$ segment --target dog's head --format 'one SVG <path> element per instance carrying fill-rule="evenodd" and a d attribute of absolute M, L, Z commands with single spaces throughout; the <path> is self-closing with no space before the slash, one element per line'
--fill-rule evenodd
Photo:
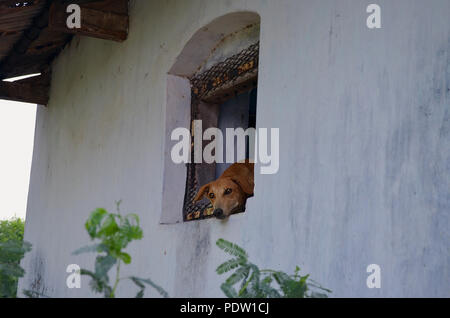
<path fill-rule="evenodd" d="M 195 203 L 205 197 L 209 199 L 214 209 L 214 216 L 220 219 L 224 219 L 230 216 L 231 214 L 242 211 L 244 209 L 247 198 L 253 195 L 253 188 L 247 179 L 238 177 L 234 178 L 228 177 L 226 178 L 220 178 L 201 187 L 193 201 Z"/>

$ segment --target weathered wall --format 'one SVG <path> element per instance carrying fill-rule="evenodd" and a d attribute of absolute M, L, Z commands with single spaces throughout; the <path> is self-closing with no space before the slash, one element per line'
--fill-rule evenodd
<path fill-rule="evenodd" d="M 82 226 L 92 209 L 100 206 L 113 210 L 115 200 L 123 199 L 122 211 L 139 213 L 145 233 L 145 238 L 129 249 L 134 263 L 126 268 L 127 272 L 151 277 L 167 289 L 171 296 L 222 296 L 219 286 L 223 278 L 215 275 L 215 268 L 225 257 L 213 244 L 221 237 L 237 242 L 247 248 L 255 263 L 292 272 L 297 263 L 315 279 L 334 291 L 333 296 L 449 296 L 450 238 L 450 22 L 450 0 L 378 1 L 382 9 L 382 30 L 370 30 L 365 26 L 367 1 L 231 0 L 137 1 L 131 3 L 130 39 L 121 44 L 86 38 L 76 38 L 55 62 L 49 108 L 39 108 L 25 238 L 33 243 L 34 249 L 22 262 L 28 274 L 20 282 L 21 289 L 33 286 L 50 296 L 73 297 L 90 295 L 86 279 L 81 290 L 66 289 L 66 266 L 73 263 L 93 267 L 93 255 L 72 256 L 70 252 L 90 241 Z M 261 15 L 261 55 L 257 123 L 258 127 L 280 127 L 281 141 L 280 171 L 275 175 L 256 175 L 255 197 L 248 202 L 246 213 L 232 217 L 228 222 L 213 220 L 160 226 L 161 209 L 167 73 L 185 44 L 196 31 L 218 16 L 240 10 L 255 11 Z M 366 288 L 366 266 L 374 262 L 382 267 L 382 289 Z M 123 285 L 119 296 L 134 296 L 134 286 Z"/>

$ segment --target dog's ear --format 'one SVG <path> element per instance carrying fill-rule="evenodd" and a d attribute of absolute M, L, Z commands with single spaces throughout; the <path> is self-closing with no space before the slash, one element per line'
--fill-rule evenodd
<path fill-rule="evenodd" d="M 239 185 L 240 187 L 243 191 L 246 194 L 250 197 L 254 195 L 254 182 L 253 182 L 248 178 L 243 177 L 239 176 L 236 176 L 232 178 L 232 181 Z"/>
<path fill-rule="evenodd" d="M 208 183 L 200 188 L 197 194 L 193 200 L 193 203 L 195 203 L 202 199 L 209 191 L 210 183 Z"/>

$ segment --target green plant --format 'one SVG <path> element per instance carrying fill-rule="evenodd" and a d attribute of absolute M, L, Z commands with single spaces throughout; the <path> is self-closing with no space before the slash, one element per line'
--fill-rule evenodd
<path fill-rule="evenodd" d="M 23 241 L 24 229 L 24 224 L 23 220 L 16 218 L 16 219 L 0 221 L 0 298 L 15 298 L 17 294 L 17 286 L 19 278 L 23 276 L 25 272 L 20 265 L 20 260 L 24 257 L 25 253 L 31 250 L 31 244 Z"/>
<path fill-rule="evenodd" d="M 24 233 L 24 225 L 25 225 L 23 220 L 19 218 L 12 218 L 14 219 L 6 220 L 1 220 L 0 223 L 0 243 L 3 243 L 11 241 L 23 241 Z"/>
<path fill-rule="evenodd" d="M 99 242 L 95 245 L 83 247 L 73 253 L 76 255 L 88 252 L 96 252 L 95 271 L 90 271 L 85 269 L 81 269 L 81 275 L 89 276 L 91 279 L 90 285 L 93 291 L 97 293 L 103 293 L 105 298 L 114 298 L 119 282 L 127 279 L 132 281 L 139 289 L 136 297 L 143 297 L 146 285 L 153 287 L 158 293 L 164 297 L 168 297 L 167 292 L 149 279 L 144 279 L 133 276 L 120 278 L 121 263 L 130 264 L 132 259 L 130 255 L 123 250 L 134 240 L 140 240 L 143 236 L 143 232 L 139 225 L 139 217 L 135 214 L 129 214 L 123 217 L 120 213 L 120 202 L 117 202 L 117 214 L 109 213 L 104 209 L 97 209 L 93 211 L 85 224 L 85 227 L 91 239 Z M 115 278 L 111 284 L 109 278 L 109 272 L 115 265 Z"/>
<path fill-rule="evenodd" d="M 220 275 L 235 270 L 226 280 L 221 286 L 221 288 L 225 295 L 230 298 L 319 298 L 328 297 L 326 293 L 331 293 L 331 291 L 321 286 L 315 282 L 309 279 L 309 275 L 301 276 L 299 267 L 296 268 L 294 275 L 289 275 L 281 271 L 267 270 L 260 270 L 258 266 L 248 261 L 248 255 L 246 251 L 237 245 L 223 239 L 219 239 L 216 243 L 218 247 L 228 254 L 234 257 L 218 266 L 216 272 Z M 240 288 L 237 291 L 234 286 L 239 283 Z"/>

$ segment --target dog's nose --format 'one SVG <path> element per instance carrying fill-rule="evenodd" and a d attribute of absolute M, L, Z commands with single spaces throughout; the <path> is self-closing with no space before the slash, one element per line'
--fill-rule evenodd
<path fill-rule="evenodd" d="M 214 216 L 218 218 L 222 218 L 224 217 L 224 213 L 222 209 L 218 209 L 214 210 Z"/>

